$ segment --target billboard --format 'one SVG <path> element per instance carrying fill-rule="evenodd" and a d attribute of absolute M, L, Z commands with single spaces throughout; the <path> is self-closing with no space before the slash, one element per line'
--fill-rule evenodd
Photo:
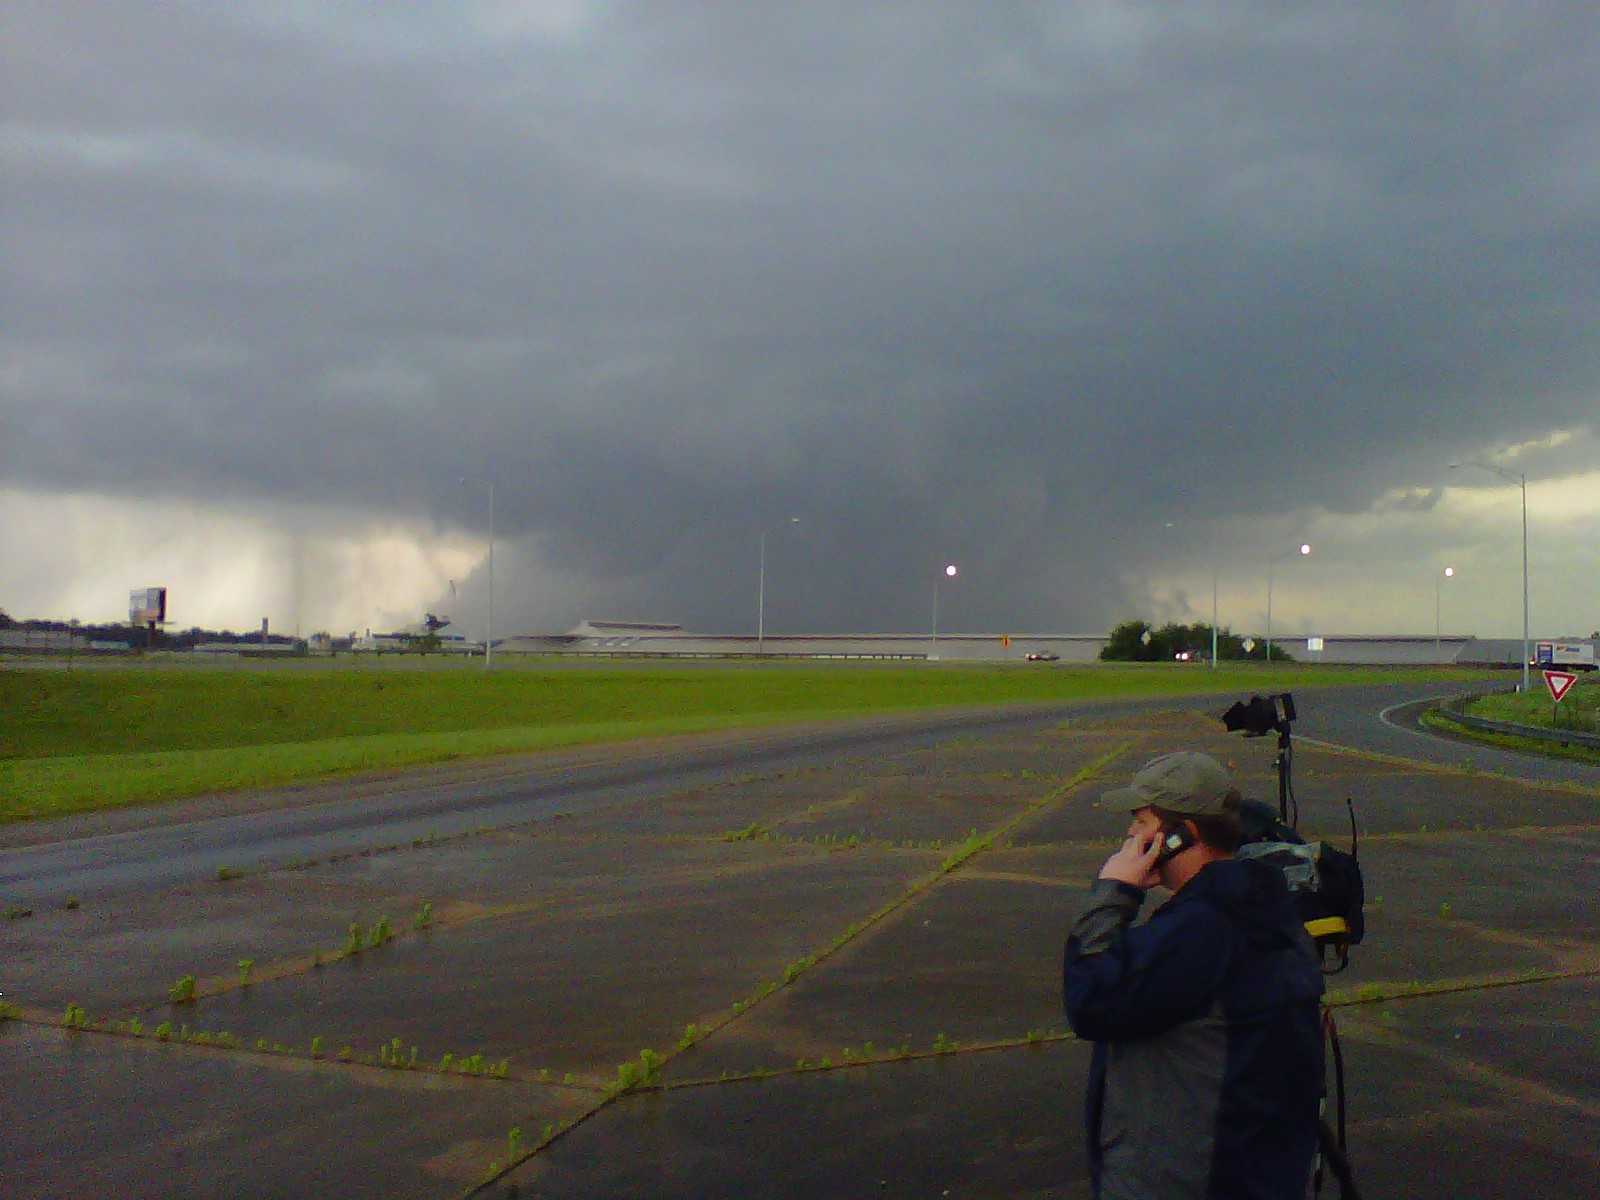
<path fill-rule="evenodd" d="M 160 623 L 166 621 L 166 607 L 167 589 L 163 586 L 132 590 L 129 601 L 129 623 L 138 624 Z"/>

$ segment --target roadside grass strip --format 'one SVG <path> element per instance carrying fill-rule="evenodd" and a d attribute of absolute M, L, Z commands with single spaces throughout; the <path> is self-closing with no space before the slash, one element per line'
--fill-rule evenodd
<path fill-rule="evenodd" d="M 461 760 L 716 731 L 735 725 L 758 726 L 804 719 L 782 715 L 754 715 L 745 720 L 700 716 L 597 724 L 538 726 L 431 733 L 394 733 L 233 747 L 126 754 L 75 755 L 25 759 L 0 759 L 0 823 L 116 808 L 210 793 L 265 788 L 367 772 L 381 772 Z M 809 719 L 828 719 L 832 714 L 818 714 Z"/>
<path fill-rule="evenodd" d="M 1476 677 L 1460 671 L 1234 667 L 1199 674 L 1148 665 L 1101 665 L 1033 671 L 1016 664 L 908 667 L 879 664 L 786 664 L 736 667 L 607 667 L 581 670 L 515 665 L 495 673 L 332 666 L 309 670 L 165 669 L 131 668 L 70 672 L 21 668 L 0 670 L 0 708 L 9 718 L 0 731 L 0 823 L 434 763 L 674 735 L 950 709 L 1219 694 L 1273 687 L 1308 688 Z"/>
<path fill-rule="evenodd" d="M 1438 709 L 1424 712 L 1418 722 L 1425 727 L 1455 740 L 1551 758 L 1584 763 L 1600 763 L 1600 750 L 1578 744 L 1570 744 L 1477 729 L 1455 721 L 1447 710 Z M 1552 728 L 1549 723 L 1545 721 L 1545 727 Z"/>

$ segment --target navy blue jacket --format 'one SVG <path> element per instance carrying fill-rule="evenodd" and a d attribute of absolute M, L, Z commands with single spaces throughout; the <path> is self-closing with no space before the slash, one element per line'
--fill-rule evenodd
<path fill-rule="evenodd" d="M 1090 1166 L 1096 1197 L 1221 1198 L 1247 1200 L 1303 1196 L 1316 1148 L 1318 1115 L 1324 1080 L 1320 1004 L 1323 987 L 1319 964 L 1279 870 L 1260 862 L 1227 858 L 1207 864 L 1142 926 L 1133 925 L 1145 895 L 1139 888 L 1099 879 L 1066 942 L 1063 977 L 1066 1014 L 1077 1035 L 1095 1042 L 1087 1104 Z"/>

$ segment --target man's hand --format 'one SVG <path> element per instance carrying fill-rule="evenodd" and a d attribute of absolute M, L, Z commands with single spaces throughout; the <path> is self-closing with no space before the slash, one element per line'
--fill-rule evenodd
<path fill-rule="evenodd" d="M 1160 882 L 1156 861 L 1161 849 L 1161 832 L 1157 830 L 1147 834 L 1137 833 L 1128 837 L 1121 848 L 1106 861 L 1099 874 L 1100 879 L 1113 880 L 1147 890 Z"/>

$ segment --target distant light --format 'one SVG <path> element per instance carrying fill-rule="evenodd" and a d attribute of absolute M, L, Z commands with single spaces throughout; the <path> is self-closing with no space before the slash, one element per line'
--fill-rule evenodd
<path fill-rule="evenodd" d="M 1311 546 L 1307 543 L 1302 543 L 1299 548 L 1299 553 L 1303 556 L 1311 554 Z"/>
<path fill-rule="evenodd" d="M 945 571 L 945 576 L 952 578 L 956 577 L 958 574 L 958 569 L 956 565 L 952 564 L 946 566 Z"/>
<path fill-rule="evenodd" d="M 1446 578 L 1452 578 L 1455 572 L 1453 567 L 1448 566 L 1444 569 L 1443 573 Z"/>

